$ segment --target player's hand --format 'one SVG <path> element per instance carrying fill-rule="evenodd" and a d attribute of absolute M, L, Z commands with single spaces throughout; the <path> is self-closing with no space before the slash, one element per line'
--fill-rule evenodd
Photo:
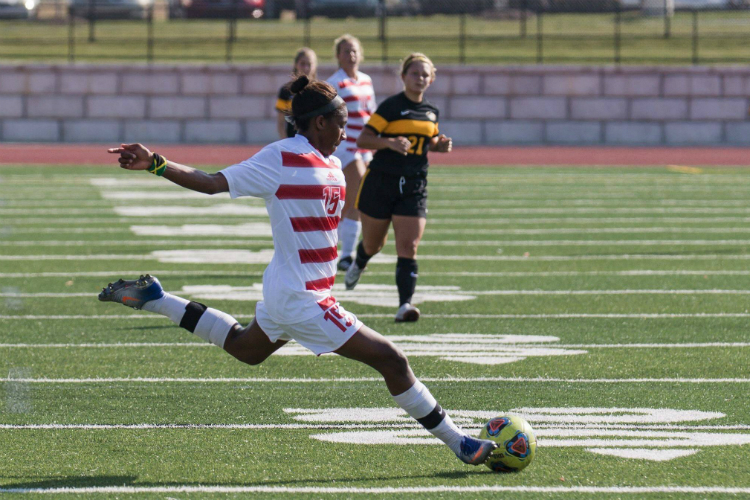
<path fill-rule="evenodd" d="M 446 153 L 451 152 L 452 148 L 452 139 L 448 137 L 443 134 L 441 134 L 438 138 L 436 145 L 437 146 L 433 149 L 437 152 L 442 152 Z"/>
<path fill-rule="evenodd" d="M 122 144 L 117 148 L 109 148 L 107 152 L 114 154 L 119 154 L 120 158 L 118 159 L 121 168 L 131 170 L 145 170 L 151 166 L 153 159 L 153 153 L 144 146 L 138 143 L 134 144 Z"/>
<path fill-rule="evenodd" d="M 401 136 L 397 137 L 388 139 L 388 147 L 394 151 L 405 156 L 407 155 L 409 150 L 411 147 L 411 143 L 406 137 Z"/>

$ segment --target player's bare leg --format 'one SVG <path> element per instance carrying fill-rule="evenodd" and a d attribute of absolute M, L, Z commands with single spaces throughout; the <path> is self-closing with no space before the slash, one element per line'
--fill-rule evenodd
<path fill-rule="evenodd" d="M 362 225 L 360 221 L 360 212 L 355 207 L 355 203 L 358 191 L 359 185 L 364 174 L 366 167 L 363 161 L 358 158 L 343 167 L 343 170 L 347 188 L 341 222 L 339 226 L 339 239 L 341 242 L 341 251 L 338 266 L 340 270 L 346 271 L 353 261 L 355 249 L 361 232 Z"/>
<path fill-rule="evenodd" d="M 226 352 L 243 362 L 250 365 L 256 365 L 261 363 L 277 350 L 288 342 L 281 340 L 272 343 L 269 338 L 258 324 L 254 318 L 250 325 L 242 329 L 237 323 L 230 331 L 226 339 L 223 347 Z"/>
<path fill-rule="evenodd" d="M 377 219 L 360 212 L 360 217 L 362 221 L 362 240 L 357 247 L 356 256 L 352 265 L 347 271 L 345 278 L 346 289 L 350 290 L 354 288 L 359 280 L 370 258 L 377 254 L 384 246 L 387 240 L 388 231 L 391 221 L 390 219 Z"/>
<path fill-rule="evenodd" d="M 426 217 L 404 216 L 394 215 L 392 221 L 394 229 L 397 256 L 396 279 L 399 295 L 399 308 L 395 317 L 395 322 L 413 322 L 419 319 L 420 311 L 411 304 L 415 290 L 418 276 L 417 249 L 425 230 L 426 222 Z"/>
<path fill-rule="evenodd" d="M 390 393 L 398 405 L 436 437 L 445 443 L 456 455 L 459 459 L 468 464 L 477 465 L 485 462 L 497 445 L 492 441 L 473 438 L 457 427 L 428 390 L 415 376 L 404 353 L 390 341 L 377 332 L 363 325 L 361 329 L 336 351 L 339 355 L 365 363 L 379 372 L 383 377 Z"/>
<path fill-rule="evenodd" d="M 246 328 L 242 328 L 234 318 L 223 312 L 189 300 L 164 292 L 157 278 L 145 274 L 136 280 L 128 281 L 120 280 L 105 287 L 99 296 L 99 301 L 109 301 L 166 316 L 176 324 L 205 340 L 220 347 L 239 360 L 251 365 L 258 365 L 287 342 L 283 341 L 272 343 L 268 337 L 255 320 Z"/>

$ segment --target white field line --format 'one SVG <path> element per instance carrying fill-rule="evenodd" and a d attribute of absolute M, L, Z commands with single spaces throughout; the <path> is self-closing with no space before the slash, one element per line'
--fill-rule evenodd
<path fill-rule="evenodd" d="M 750 271 L 740 270 L 628 270 L 624 271 L 536 271 L 483 272 L 461 271 L 453 272 L 431 271 L 424 276 L 467 277 L 567 277 L 590 276 L 617 276 L 621 277 L 652 276 L 750 276 Z M 129 270 L 125 271 L 107 271 L 16 273 L 0 273 L 0 278 L 43 278 L 66 277 L 72 278 L 81 277 L 103 277 L 108 278 L 134 276 L 142 274 L 143 270 Z M 225 276 L 247 277 L 258 273 L 230 271 L 155 270 L 148 273 L 158 276 L 213 276 L 218 274 Z M 393 272 L 368 271 L 366 276 L 392 276 Z"/>
<path fill-rule="evenodd" d="M 73 494 L 77 495 L 92 494 L 124 495 L 129 494 L 178 494 L 182 493 L 225 494 L 250 494 L 255 493 L 299 495 L 352 495 L 356 494 L 371 495 L 397 495 L 407 499 L 410 494 L 429 493 L 433 494 L 500 493 L 572 494 L 610 495 L 687 494 L 714 494 L 743 495 L 750 494 L 750 487 L 692 486 L 569 486 L 505 486 L 497 485 L 475 486 L 455 486 L 451 485 L 400 487 L 311 487 L 263 486 L 106 486 L 43 488 L 0 488 L 0 493 L 31 494 Z"/>
<path fill-rule="evenodd" d="M 592 207 L 551 207 L 549 208 L 482 208 L 482 214 L 500 215 L 509 214 L 523 215 L 544 214 L 657 214 L 750 214 L 750 207 L 735 208 L 687 207 L 647 207 L 639 208 L 617 207 L 600 208 Z M 225 205 L 213 205 L 206 207 L 159 206 L 154 208 L 156 213 L 169 209 L 174 210 L 189 209 L 196 215 L 213 215 L 214 210 L 217 216 L 226 217 L 246 217 L 250 215 L 260 215 L 260 210 L 266 208 L 237 204 L 237 211 L 225 213 L 218 213 L 222 211 L 211 207 L 221 207 Z M 91 208 L 39 208 L 0 208 L 0 214 L 5 216 L 14 215 L 90 215 Z M 477 212 L 472 206 L 465 209 L 441 209 L 437 210 L 441 215 L 471 215 Z M 258 213 L 249 211 L 248 208 L 254 208 Z M 126 211 L 121 214 L 127 216 Z M 121 207 L 112 207 L 116 210 Z"/>
<path fill-rule="evenodd" d="M 600 228 L 561 228 L 524 229 L 493 229 L 483 228 L 479 231 L 484 235 L 533 235 L 578 234 L 595 235 L 606 234 L 647 234 L 651 233 L 662 234 L 666 233 L 683 234 L 727 234 L 750 233 L 750 227 L 713 227 L 709 228 L 693 227 L 630 227 Z M 132 237 L 132 230 L 127 227 L 82 228 L 78 227 L 48 228 L 22 227 L 24 228 L 11 228 L 6 231 L 7 235 L 22 234 L 115 234 L 120 233 Z M 479 230 L 473 229 L 432 228 L 429 234 L 448 235 L 476 235 Z M 129 244 L 128 239 L 101 241 L 74 242 L 78 245 L 88 244 L 93 245 L 103 245 L 115 241 L 119 244 Z M 32 242 L 3 242 L 7 246 L 20 245 L 24 246 Z M 242 236 L 249 238 L 254 236 L 251 230 Z M 178 240 L 174 240 L 175 244 L 185 244 Z M 51 244 L 40 240 L 39 244 Z M 177 229 L 181 226 L 167 226 Z M 69 245 L 73 245 L 73 242 L 65 241 Z M 151 227 L 149 225 L 139 227 Z M 149 243 L 153 241 L 143 240 Z M 130 244 L 138 244 L 134 242 Z"/>
<path fill-rule="evenodd" d="M 451 291 L 455 295 L 496 296 L 564 296 L 587 295 L 750 295 L 750 290 L 706 289 L 698 289 L 694 290 L 688 289 L 625 289 L 621 290 L 479 290 L 475 291 L 469 290 Z M 1 292 L 0 298 L 68 298 L 93 297 L 97 294 L 93 292 L 44 292 L 34 293 L 12 292 Z M 340 296 L 346 301 L 346 295 Z M 179 294 L 180 292 L 171 292 L 167 293 Z"/>
<path fill-rule="evenodd" d="M 0 383 L 59 384 L 131 383 L 210 383 L 302 383 L 306 384 L 319 383 L 340 383 L 371 382 L 382 383 L 382 378 L 374 377 L 303 378 L 280 378 L 257 377 L 197 378 L 137 377 L 87 378 L 11 378 L 0 378 Z M 750 384 L 750 378 L 598 378 L 594 379 L 578 378 L 532 377 L 421 377 L 422 381 L 435 382 L 465 382 L 469 383 L 486 382 L 519 382 L 605 384 L 680 383 L 689 384 Z"/>
<path fill-rule="evenodd" d="M 196 429 L 239 430 L 315 430 L 340 429 L 344 430 L 353 429 L 422 429 L 419 423 L 350 424 L 152 424 L 142 423 L 140 424 L 0 424 L 0 430 L 148 430 L 171 429 L 192 430 Z M 602 428 L 608 430 L 618 429 L 637 430 L 661 430 L 678 431 L 683 430 L 694 431 L 719 430 L 723 431 L 732 430 L 750 430 L 750 425 L 700 426 L 666 425 L 629 425 L 615 424 L 599 425 L 595 424 L 579 425 L 554 424 L 553 426 L 542 424 L 535 424 L 533 429 L 593 429 Z"/>
<path fill-rule="evenodd" d="M 157 347 L 180 348 L 184 347 L 193 348 L 216 347 L 212 344 L 200 342 L 164 343 L 144 343 L 132 342 L 130 343 L 82 343 L 34 344 L 25 343 L 9 344 L 0 344 L 0 348 L 61 349 L 78 348 L 82 349 L 95 348 L 152 348 Z M 643 343 L 621 344 L 554 344 L 554 348 L 594 348 L 617 349 L 651 349 L 656 348 L 660 349 L 701 348 L 739 348 L 750 347 L 750 342 L 711 342 L 707 343 Z M 538 344 L 522 343 L 503 343 L 504 346 L 538 347 Z"/>
<path fill-rule="evenodd" d="M 467 207 L 488 206 L 492 207 L 503 206 L 510 206 L 519 208 L 547 206 L 560 207 L 575 207 L 579 206 L 602 207 L 632 207 L 636 208 L 659 207 L 748 207 L 748 199 L 724 199 L 720 200 L 708 199 L 687 199 L 669 198 L 655 199 L 619 198 L 610 197 L 597 199 L 593 198 L 559 198 L 555 199 L 529 198 L 508 198 L 504 193 L 502 199 L 493 198 L 481 199 L 451 199 L 429 200 L 430 207 Z"/>
<path fill-rule="evenodd" d="M 422 429 L 421 425 L 417 423 L 352 424 L 145 424 L 0 424 L 0 430 L 114 430 L 118 429 L 129 430 L 143 430 L 176 429 L 191 430 L 195 429 L 270 430 L 343 429 Z M 584 425 L 568 424 L 535 424 L 533 429 L 596 429 L 600 428 L 608 430 L 621 429 L 645 431 L 655 431 L 659 430 L 678 431 L 684 430 L 695 431 L 718 430 L 722 431 L 735 430 L 750 430 L 750 425 L 700 426 L 691 426 L 664 424 L 656 425 L 588 424 Z"/>
<path fill-rule="evenodd" d="M 422 314 L 419 318 L 430 319 L 486 319 L 490 320 L 505 319 L 540 319 L 544 320 L 551 319 L 706 319 L 729 318 L 750 318 L 750 313 L 615 313 L 563 313 L 559 314 L 426 314 Z M 109 320 L 130 319 L 145 320 L 164 319 L 157 316 L 142 314 L 133 314 L 131 315 L 0 315 L 0 320 Z M 368 314 L 358 314 L 357 317 L 367 319 L 393 318 L 393 314 L 366 313 Z M 237 320 L 254 318 L 254 314 L 229 314 Z"/>
<path fill-rule="evenodd" d="M 703 223 L 707 224 L 722 223 L 745 223 L 750 222 L 750 217 L 614 217 L 593 218 L 589 217 L 556 217 L 534 218 L 523 217 L 513 218 L 476 218 L 470 214 L 465 217 L 436 217 L 431 214 L 429 218 L 429 225 L 444 224 L 476 225 L 509 224 L 527 225 L 538 224 L 579 224 L 618 223 Z M 135 218 L 105 216 L 103 217 L 32 217 L 28 218 L 18 217 L 2 222 L 3 226 L 11 227 L 20 225 L 39 224 L 73 224 L 77 226 L 99 224 L 109 225 L 113 223 L 126 224 L 132 224 Z M 213 224 L 217 222 L 217 217 L 171 216 L 170 221 L 176 223 Z M 267 220 L 267 216 L 243 216 L 243 220 Z M 139 224 L 148 224 L 148 220 L 138 220 Z"/>
<path fill-rule="evenodd" d="M 580 247 L 593 246 L 731 246 L 745 246 L 750 245 L 750 240 L 733 239 L 729 240 L 720 240 L 473 240 L 469 241 L 453 240 L 422 240 L 420 246 L 453 247 L 474 247 L 478 246 L 489 247 L 506 247 L 511 246 L 534 247 L 576 246 Z M 61 246 L 66 247 L 97 246 L 146 246 L 150 245 L 169 246 L 210 246 L 273 245 L 273 240 L 217 240 L 208 238 L 203 240 L 136 240 L 128 239 L 124 240 L 88 241 L 43 240 L 35 241 L 0 241 L 0 246 L 17 247 Z M 395 241 L 387 241 L 386 246 L 395 246 Z"/>
<path fill-rule="evenodd" d="M 723 254 L 698 254 L 664 255 L 639 254 L 594 255 L 554 256 L 491 255 L 483 256 L 449 255 L 431 255 L 419 254 L 419 260 L 452 261 L 503 261 L 552 262 L 587 261 L 627 261 L 648 260 L 661 261 L 665 260 L 686 261 L 694 260 L 698 261 L 745 260 L 750 260 L 750 254 L 729 255 Z M 121 260 L 125 261 L 142 260 L 157 261 L 158 257 L 149 255 L 127 254 L 56 255 L 0 255 L 0 261 L 27 261 L 50 260 L 72 261 L 87 260 Z M 234 262 L 224 262 L 218 261 L 207 263 L 207 265 L 220 265 L 225 264 L 238 265 Z M 374 262 L 372 265 L 381 265 Z"/>

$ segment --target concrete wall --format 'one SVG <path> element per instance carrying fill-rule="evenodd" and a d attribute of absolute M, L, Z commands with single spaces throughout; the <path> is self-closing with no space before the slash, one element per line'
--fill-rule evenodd
<path fill-rule="evenodd" d="M 585 144 L 631 145 L 750 145 L 750 68 L 609 67 L 547 66 L 441 66 L 427 97 L 441 109 L 440 127 L 460 145 Z M 290 66 L 275 65 L 237 66 L 44 65 L 0 65 L 0 142 L 100 142 L 139 141 L 153 143 L 266 143 L 276 139 L 274 102 L 277 90 L 289 77 Z M 394 67 L 368 66 L 362 69 L 372 76 L 379 100 L 402 89 Z M 323 67 L 319 72 L 324 78 L 333 72 L 333 67 Z"/>

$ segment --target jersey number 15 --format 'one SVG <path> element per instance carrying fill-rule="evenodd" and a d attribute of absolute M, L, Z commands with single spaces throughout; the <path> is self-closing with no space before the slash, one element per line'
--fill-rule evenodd
<path fill-rule="evenodd" d="M 323 193 L 325 208 L 328 215 L 335 215 L 338 210 L 338 206 L 341 200 L 341 186 L 328 186 L 324 188 Z"/>

